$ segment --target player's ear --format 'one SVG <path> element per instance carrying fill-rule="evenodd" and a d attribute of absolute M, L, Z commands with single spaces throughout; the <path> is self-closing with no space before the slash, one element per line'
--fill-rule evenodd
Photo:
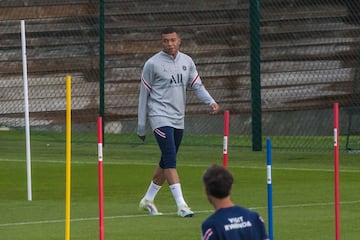
<path fill-rule="evenodd" d="M 208 188 L 206 187 L 204 187 L 204 192 L 205 190 L 206 195 L 210 195 L 209 192 Z"/>

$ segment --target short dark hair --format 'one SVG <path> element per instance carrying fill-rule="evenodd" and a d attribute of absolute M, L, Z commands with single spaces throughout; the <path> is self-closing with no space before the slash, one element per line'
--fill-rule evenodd
<path fill-rule="evenodd" d="M 161 33 L 162 34 L 178 33 L 177 32 L 177 30 L 173 27 L 167 27 L 163 29 Z"/>
<path fill-rule="evenodd" d="M 232 185 L 234 180 L 232 174 L 225 167 L 215 164 L 214 164 L 206 170 L 203 176 L 203 182 L 205 186 L 205 188 L 208 194 L 220 199 L 226 197 L 230 195 Z"/>

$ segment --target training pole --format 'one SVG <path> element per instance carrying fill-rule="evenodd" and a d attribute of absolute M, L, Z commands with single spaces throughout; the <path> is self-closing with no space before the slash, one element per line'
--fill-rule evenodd
<path fill-rule="evenodd" d="M 339 177 L 339 143 L 338 139 L 339 135 L 339 108 L 338 103 L 334 103 L 334 181 L 335 197 L 334 201 L 335 209 L 335 238 L 336 240 L 340 240 L 340 208 Z"/>
<path fill-rule="evenodd" d="M 104 239 L 104 200 L 103 181 L 103 151 L 102 147 L 103 145 L 102 122 L 102 118 L 103 117 L 99 116 L 97 121 L 98 125 L 98 179 L 99 199 L 99 239 L 102 240 Z"/>
<path fill-rule="evenodd" d="M 230 115 L 228 110 L 227 109 L 224 113 L 224 130 L 223 147 L 223 165 L 226 169 L 228 166 L 228 145 L 229 127 L 229 115 Z"/>
<path fill-rule="evenodd" d="M 267 163 L 267 183 L 268 203 L 268 219 L 269 235 L 269 239 L 272 240 L 273 240 L 273 212 L 272 207 L 273 209 L 272 198 L 272 144 L 271 139 L 268 138 L 266 142 L 266 146 L 267 152 L 266 151 Z"/>
<path fill-rule="evenodd" d="M 26 43 L 25 28 L 25 21 L 23 20 L 22 19 L 20 23 L 21 27 L 21 32 L 22 54 L 22 62 L 23 70 L 24 92 L 24 102 L 25 124 L 25 128 L 26 148 L 26 152 L 27 174 L 27 183 L 28 201 L 32 201 L 32 188 L 31 167 L 31 163 L 30 142 L 30 133 L 29 112 L 28 91 L 28 87 L 27 66 Z"/>
<path fill-rule="evenodd" d="M 66 78 L 66 197 L 65 218 L 65 240 L 69 240 L 70 238 L 70 211 L 71 183 L 71 76 L 68 75 Z"/>

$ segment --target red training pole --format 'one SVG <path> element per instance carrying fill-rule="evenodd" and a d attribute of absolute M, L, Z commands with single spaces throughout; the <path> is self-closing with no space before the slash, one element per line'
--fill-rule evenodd
<path fill-rule="evenodd" d="M 338 140 L 339 134 L 339 114 L 338 109 L 339 111 L 338 103 L 334 103 L 334 175 L 335 195 L 335 238 L 336 240 L 340 240 L 340 203 L 339 198 L 340 200 L 339 187 L 339 144 Z"/>
<path fill-rule="evenodd" d="M 99 199 L 99 234 L 100 240 L 104 240 L 104 200 L 103 195 L 104 197 L 103 188 L 103 155 L 102 144 L 103 140 L 102 131 L 102 118 L 100 115 L 97 120 L 98 128 L 98 179 Z"/>
<path fill-rule="evenodd" d="M 223 165 L 226 169 L 228 166 L 228 145 L 229 127 L 229 112 L 227 109 L 224 113 L 224 131 L 223 148 Z"/>

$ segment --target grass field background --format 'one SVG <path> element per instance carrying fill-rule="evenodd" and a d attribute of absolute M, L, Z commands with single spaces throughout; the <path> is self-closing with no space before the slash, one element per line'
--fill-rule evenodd
<path fill-rule="evenodd" d="M 159 240 L 172 239 L 200 239 L 200 223 L 213 212 L 212 206 L 208 203 L 204 193 L 201 180 L 202 174 L 207 167 L 214 163 L 222 164 L 222 136 L 185 136 L 178 157 L 178 168 L 185 198 L 196 214 L 193 218 L 180 218 L 176 216 L 176 206 L 167 185 L 162 188 L 156 199 L 156 203 L 163 216 L 149 216 L 146 212 L 138 210 L 138 204 L 146 190 L 159 157 L 159 149 L 151 137 L 142 145 L 135 136 L 104 143 L 104 158 L 105 239 L 155 239 Z M 14 240 L 65 239 L 65 138 L 62 134 L 32 133 L 31 142 L 33 201 L 27 201 L 25 147 L 23 132 L 3 131 L 0 134 L 0 189 L 0 238 Z M 330 137 L 329 146 L 321 146 L 329 151 L 295 152 L 273 149 L 273 199 L 274 239 L 334 239 L 334 183 L 332 142 Z M 97 159 L 97 137 L 91 134 L 82 136 L 87 141 L 74 141 L 72 146 L 71 239 L 99 239 L 98 214 Z M 235 144 L 229 146 L 229 170 L 234 174 L 235 180 L 231 197 L 235 203 L 257 210 L 268 224 L 267 211 L 266 152 L 252 152 L 250 148 Z M 340 157 L 341 239 L 350 240 L 358 240 L 360 235 L 360 154 L 341 152 Z M 286 140 L 274 136 L 273 143 L 279 141 L 286 145 Z M 233 136 L 232 141 L 241 141 L 241 137 Z"/>

